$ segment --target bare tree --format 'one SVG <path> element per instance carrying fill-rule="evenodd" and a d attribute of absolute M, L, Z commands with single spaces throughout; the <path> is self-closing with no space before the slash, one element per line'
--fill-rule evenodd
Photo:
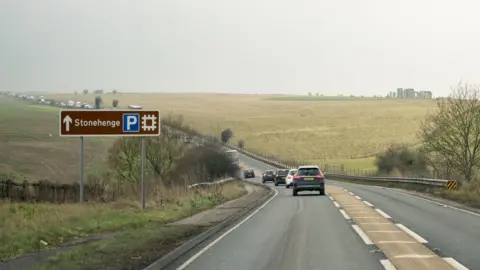
<path fill-rule="evenodd" d="M 423 142 L 425 151 L 430 154 L 434 155 L 442 160 L 443 164 L 448 165 L 463 176 L 467 182 L 471 181 L 475 173 L 475 169 L 479 163 L 480 159 L 480 89 L 478 86 L 459 83 L 452 91 L 451 95 L 447 98 L 437 100 L 437 106 L 436 110 L 430 113 L 422 123 L 419 135 Z"/>
<path fill-rule="evenodd" d="M 150 165 L 152 169 L 154 174 L 163 179 L 170 170 L 175 162 L 181 157 L 185 147 L 178 139 L 170 138 L 167 136 L 160 136 L 156 137 L 149 137 L 147 141 L 147 145 L 146 160 Z"/>

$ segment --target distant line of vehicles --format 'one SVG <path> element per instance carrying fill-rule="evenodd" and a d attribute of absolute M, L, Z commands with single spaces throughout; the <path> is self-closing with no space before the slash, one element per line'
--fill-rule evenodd
<path fill-rule="evenodd" d="M 280 184 L 284 184 L 286 188 L 292 188 L 292 195 L 297 196 L 299 191 L 318 191 L 320 195 L 325 195 L 325 181 L 326 175 L 322 172 L 318 166 L 310 165 L 306 165 L 293 169 L 265 170 L 262 175 L 262 183 L 273 182 L 275 186 L 279 186 Z M 254 169 L 248 168 L 244 170 L 244 178 L 254 178 L 255 174 Z"/>

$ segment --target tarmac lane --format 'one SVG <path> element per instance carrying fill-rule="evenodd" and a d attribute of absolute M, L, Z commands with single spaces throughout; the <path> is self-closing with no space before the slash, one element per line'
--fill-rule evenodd
<path fill-rule="evenodd" d="M 269 183 L 278 193 L 272 200 L 256 213 L 237 226 L 221 235 L 181 258 L 166 269 L 225 270 L 265 269 L 270 270 L 314 269 L 349 270 L 368 269 L 375 270 L 384 268 L 380 262 L 384 258 L 383 254 L 376 251 L 376 247 L 366 245 L 343 216 L 328 196 L 318 196 L 318 192 L 306 192 L 297 197 L 293 197 L 290 189 L 286 189 L 283 185 L 276 187 Z M 247 167 L 252 167 L 261 171 L 269 168 L 259 167 L 263 164 L 242 160 Z M 262 182 L 258 177 L 252 181 Z"/>

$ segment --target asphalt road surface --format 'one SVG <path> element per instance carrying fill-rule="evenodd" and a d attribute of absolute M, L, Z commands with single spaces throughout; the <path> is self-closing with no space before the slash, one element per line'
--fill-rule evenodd
<path fill-rule="evenodd" d="M 387 258 L 375 245 L 368 245 L 352 227 L 350 221 L 343 216 L 328 196 L 317 196 L 318 192 L 305 192 L 296 197 L 292 197 L 291 190 L 282 185 L 274 188 L 278 193 L 268 204 L 241 224 L 232 228 L 218 239 L 214 239 L 195 249 L 179 259 L 167 269 L 212 270 L 216 269 L 237 270 L 264 269 L 268 270 L 317 269 L 335 270 L 352 269 L 395 269 L 382 265 L 381 261 Z M 379 208 L 390 216 L 394 222 L 402 224 L 428 241 L 427 246 L 433 249 L 441 257 L 453 258 L 457 269 L 476 269 L 480 269 L 480 216 L 443 206 L 418 198 L 382 188 L 327 181 L 327 183 L 344 187 L 358 196 Z M 274 168 L 247 157 L 241 156 L 241 161 L 248 167 L 254 168 L 260 171 Z M 262 181 L 257 177 L 253 181 Z M 459 263 L 466 267 L 460 268 Z"/>

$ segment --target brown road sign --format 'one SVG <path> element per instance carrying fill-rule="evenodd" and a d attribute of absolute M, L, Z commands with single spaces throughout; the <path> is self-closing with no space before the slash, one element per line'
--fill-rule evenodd
<path fill-rule="evenodd" d="M 81 136 L 160 136 L 160 111 L 130 110 L 102 110 L 88 109 L 86 110 L 62 110 L 59 115 L 60 131 L 60 136 L 72 136 L 76 137 Z"/>

